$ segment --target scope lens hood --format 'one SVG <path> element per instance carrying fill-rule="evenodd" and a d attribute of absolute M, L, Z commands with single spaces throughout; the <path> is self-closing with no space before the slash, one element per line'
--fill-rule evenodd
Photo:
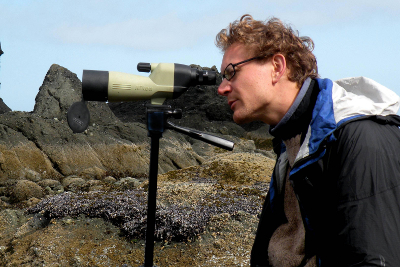
<path fill-rule="evenodd" d="M 82 89 L 83 99 L 86 101 L 100 101 L 104 102 L 108 100 L 108 92 L 109 72 L 107 71 L 85 70 L 83 70 L 82 81 Z"/>

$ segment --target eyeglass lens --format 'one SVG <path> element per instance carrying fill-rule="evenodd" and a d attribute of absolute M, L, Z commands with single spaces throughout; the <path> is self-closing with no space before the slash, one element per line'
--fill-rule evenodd
<path fill-rule="evenodd" d="M 228 80 L 229 80 L 234 76 L 235 72 L 234 68 L 232 64 L 230 64 L 225 68 L 224 73 L 224 77 Z"/>

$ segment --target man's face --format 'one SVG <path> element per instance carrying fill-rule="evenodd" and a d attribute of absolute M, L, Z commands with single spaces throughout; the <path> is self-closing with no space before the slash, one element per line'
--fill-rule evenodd
<path fill-rule="evenodd" d="M 248 123 L 257 120 L 263 121 L 269 124 L 275 124 L 268 118 L 268 114 L 273 111 L 273 102 L 275 97 L 274 86 L 272 86 L 272 78 L 273 66 L 270 59 L 267 61 L 253 60 L 239 65 L 235 67 L 236 73 L 230 80 L 224 79 L 217 90 L 219 94 L 227 97 L 228 104 L 234 112 L 233 119 L 237 124 Z M 221 66 L 222 73 L 230 63 L 234 64 L 248 59 L 253 57 L 245 46 L 241 44 L 232 44 L 226 51 L 223 58 Z"/>

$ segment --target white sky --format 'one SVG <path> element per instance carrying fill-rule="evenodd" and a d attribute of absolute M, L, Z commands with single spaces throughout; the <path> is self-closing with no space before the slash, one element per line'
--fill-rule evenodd
<path fill-rule="evenodd" d="M 296 1 L 292 0 L 270 1 L 247 0 L 213 1 L 169 1 L 151 0 L 147 1 L 109 0 L 0 0 L 0 37 L 1 47 L 4 52 L 0 59 L 0 96 L 12 110 L 33 111 L 35 98 L 48 70 L 53 63 L 58 64 L 77 74 L 81 79 L 83 69 L 118 71 L 137 74 L 136 68 L 137 62 L 165 62 L 187 64 L 196 64 L 208 67 L 216 66 L 220 68 L 222 55 L 214 43 L 216 34 L 242 15 L 248 13 L 258 20 L 265 20 L 274 16 L 293 26 L 302 36 L 306 35 L 313 39 L 321 77 L 334 80 L 354 76 L 367 76 L 400 94 L 400 88 L 397 79 L 400 74 L 400 1 L 396 0 L 334 0 Z"/>

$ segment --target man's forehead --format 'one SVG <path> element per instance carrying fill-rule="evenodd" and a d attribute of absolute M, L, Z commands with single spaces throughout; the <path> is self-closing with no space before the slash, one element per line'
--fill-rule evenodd
<path fill-rule="evenodd" d="M 221 65 L 221 70 L 223 70 L 228 64 L 233 63 L 233 64 L 243 60 L 248 59 L 247 58 L 249 54 L 249 49 L 245 46 L 242 44 L 233 44 L 225 51 Z"/>

